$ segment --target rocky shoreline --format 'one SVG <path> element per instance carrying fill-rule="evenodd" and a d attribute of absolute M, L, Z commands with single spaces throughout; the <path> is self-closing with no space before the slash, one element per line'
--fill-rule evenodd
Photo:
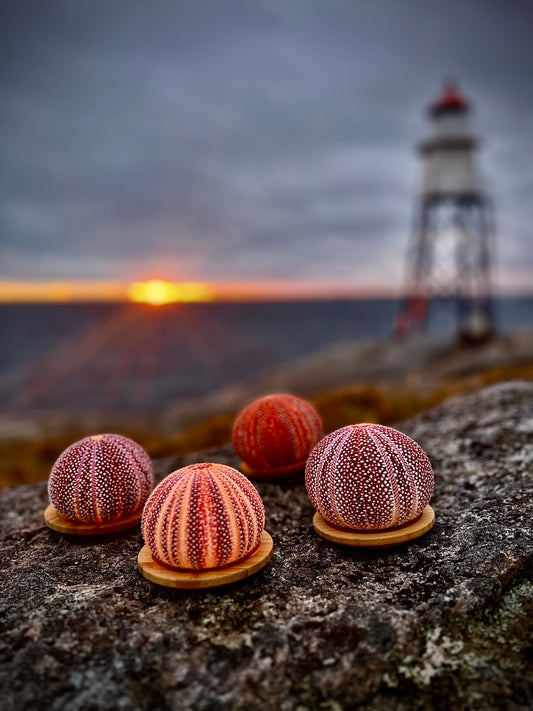
<path fill-rule="evenodd" d="M 47 500 L 45 483 L 0 489 L 2 564 L 0 671 L 5 711 L 150 709 L 278 709 L 286 711 L 357 709 L 406 711 L 413 709 L 530 709 L 533 705 L 533 683 L 530 666 L 533 603 L 532 554 L 533 384 L 513 381 L 454 399 L 397 426 L 424 446 L 435 469 L 436 487 L 432 503 L 438 520 L 428 535 L 403 547 L 377 552 L 339 548 L 317 537 L 311 528 L 312 509 L 302 483 L 259 483 L 275 548 L 273 561 L 254 578 L 211 592 L 182 592 L 157 587 L 140 576 L 135 563 L 142 537 L 137 529 L 104 539 L 80 540 L 53 533 L 42 526 L 42 513 Z M 238 462 L 231 447 L 158 462 L 158 477 L 191 461 L 217 461 L 235 466 Z"/>
<path fill-rule="evenodd" d="M 475 380 L 476 375 L 488 370 L 533 366 L 533 331 L 523 330 L 511 334 L 498 336 L 482 347 L 472 348 L 448 339 L 422 336 L 404 341 L 349 341 L 332 344 L 295 361 L 273 368 L 264 375 L 239 382 L 207 394 L 184 399 L 155 413 L 134 412 L 111 415 L 105 412 L 49 411 L 43 413 L 5 412 L 0 408 L 0 441 L 28 441 L 53 437 L 70 430 L 88 433 L 99 431 L 143 432 L 149 430 L 166 437 L 209 418 L 221 415 L 234 415 L 255 397 L 276 392 L 290 392 L 305 398 L 312 398 L 324 392 L 342 388 L 373 384 L 387 389 L 403 386 L 416 393 L 425 393 L 453 380 Z"/>

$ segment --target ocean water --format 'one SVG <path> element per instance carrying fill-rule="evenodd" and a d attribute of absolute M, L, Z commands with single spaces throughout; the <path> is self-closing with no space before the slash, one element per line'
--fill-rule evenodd
<path fill-rule="evenodd" d="M 149 413 L 182 399 L 205 393 L 231 383 L 258 375 L 326 345 L 340 341 L 390 338 L 398 302 L 393 300 L 326 302 L 177 304 L 155 307 L 139 304 L 66 304 L 0 305 L 0 412 L 97 411 Z M 496 305 L 498 329 L 503 332 L 533 326 L 533 299 L 501 299 Z M 453 320 L 444 315 L 434 323 L 433 330 L 444 332 L 453 326 Z"/>

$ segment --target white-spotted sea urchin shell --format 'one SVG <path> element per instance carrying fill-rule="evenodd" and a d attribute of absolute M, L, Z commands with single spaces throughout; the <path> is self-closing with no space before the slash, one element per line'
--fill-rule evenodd
<path fill-rule="evenodd" d="M 334 526 L 358 530 L 382 530 L 399 526 L 419 517 L 429 502 L 434 489 L 434 478 L 430 461 L 421 447 L 406 435 L 390 427 L 365 423 L 341 428 L 322 439 L 312 451 L 307 462 L 305 477 L 307 491 L 314 507 L 326 521 Z"/>
<path fill-rule="evenodd" d="M 68 447 L 59 457 L 52 469 L 48 483 L 48 491 L 51 502 L 59 513 L 71 520 L 87 523 L 98 523 L 110 521 L 127 516 L 142 508 L 153 487 L 153 467 L 149 457 L 142 447 L 132 440 L 124 436 L 112 434 L 104 434 L 84 438 Z"/>

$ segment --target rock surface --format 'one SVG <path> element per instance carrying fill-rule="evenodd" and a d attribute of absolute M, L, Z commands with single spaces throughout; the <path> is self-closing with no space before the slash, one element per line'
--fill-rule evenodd
<path fill-rule="evenodd" d="M 436 488 L 432 502 L 437 518 L 433 531 L 406 546 L 376 552 L 339 548 L 318 538 L 311 528 L 312 510 L 302 483 L 258 484 L 267 511 L 267 528 L 274 538 L 275 554 L 269 566 L 249 580 L 210 592 L 183 592 L 157 587 L 139 575 L 135 560 L 142 543 L 139 529 L 105 538 L 83 540 L 56 534 L 43 527 L 41 519 L 47 500 L 45 483 L 11 488 L 0 491 L 2 566 L 0 665 L 3 710 L 33 709 L 82 711 L 128 709 L 279 709 L 283 711 L 315 709 L 419 710 L 424 709 L 527 709 L 533 707 L 533 684 L 529 671 L 533 602 L 531 576 L 532 542 L 533 384 L 514 382 L 455 399 L 398 426 L 424 446 L 435 468 Z M 207 460 L 239 465 L 230 448 L 159 463 L 159 476 L 192 461 Z"/>

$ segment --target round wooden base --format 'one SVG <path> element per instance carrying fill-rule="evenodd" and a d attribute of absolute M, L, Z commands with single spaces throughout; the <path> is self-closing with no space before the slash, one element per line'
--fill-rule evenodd
<path fill-rule="evenodd" d="M 428 504 L 423 511 L 421 515 L 414 523 L 391 529 L 373 532 L 355 531 L 333 527 L 317 511 L 313 519 L 313 526 L 317 534 L 327 540 L 341 545 L 365 548 L 376 548 L 400 545 L 423 535 L 433 527 L 435 520 L 434 510 Z"/>
<path fill-rule="evenodd" d="M 149 547 L 145 545 L 141 550 L 138 556 L 138 567 L 143 576 L 152 582 L 162 586 L 183 589 L 206 589 L 224 586 L 255 574 L 269 562 L 273 553 L 273 542 L 269 532 L 263 531 L 259 547 L 254 554 L 244 560 L 225 568 L 196 572 L 184 570 L 172 569 L 161 565 L 154 560 Z"/>
<path fill-rule="evenodd" d="M 263 480 L 271 480 L 292 477 L 304 472 L 307 459 L 305 459 L 292 464 L 266 469 L 254 469 L 250 467 L 243 461 L 241 461 L 240 470 L 244 475 L 251 479 Z"/>
<path fill-rule="evenodd" d="M 87 523 L 75 521 L 68 519 L 59 513 L 51 503 L 46 509 L 44 513 L 44 523 L 51 529 L 61 533 L 79 536 L 87 536 L 106 535 L 139 525 L 142 515 L 142 508 L 127 516 L 112 521 L 97 523 Z"/>

